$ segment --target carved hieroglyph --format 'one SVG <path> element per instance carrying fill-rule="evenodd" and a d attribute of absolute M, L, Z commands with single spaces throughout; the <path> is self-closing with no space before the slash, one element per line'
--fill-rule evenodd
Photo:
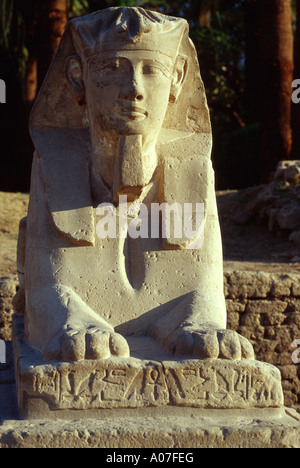
<path fill-rule="evenodd" d="M 22 319 L 15 320 L 15 343 L 17 343 L 19 359 L 16 365 L 18 380 L 18 398 L 23 417 L 36 418 L 48 416 L 50 411 L 59 418 L 66 415 L 68 410 L 87 411 L 96 415 L 99 410 L 156 408 L 189 407 L 203 409 L 247 409 L 280 408 L 283 404 L 280 370 L 268 364 L 246 360 L 237 361 L 217 359 L 208 359 L 204 360 L 185 358 L 175 360 L 163 353 L 152 357 L 153 345 L 151 338 L 129 338 L 135 357 L 125 358 L 112 358 L 97 361 L 87 360 L 75 363 L 62 362 L 56 363 L 44 363 L 40 360 L 39 353 L 35 352 L 23 341 Z M 140 347 L 141 339 L 150 359 L 144 359 Z M 159 357 L 161 361 L 152 358 Z"/>

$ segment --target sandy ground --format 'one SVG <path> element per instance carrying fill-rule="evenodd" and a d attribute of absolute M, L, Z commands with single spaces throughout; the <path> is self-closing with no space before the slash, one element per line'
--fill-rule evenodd
<path fill-rule="evenodd" d="M 287 239 L 275 237 L 270 234 L 266 226 L 251 221 L 244 225 L 237 225 L 233 220 L 234 216 L 243 209 L 255 192 L 252 188 L 241 191 L 218 192 L 217 197 L 223 244 L 225 269 L 238 269 L 292 272 L 300 272 L 300 263 L 294 260 L 299 254 Z M 22 217 L 26 216 L 29 197 L 28 194 L 0 192 L 0 277 L 16 273 L 16 254 L 19 222 Z"/>
<path fill-rule="evenodd" d="M 16 254 L 19 225 L 20 219 L 26 216 L 29 196 L 25 194 L 17 193 L 8 193 L 0 192 L 0 276 L 5 276 L 11 274 L 16 273 Z"/>

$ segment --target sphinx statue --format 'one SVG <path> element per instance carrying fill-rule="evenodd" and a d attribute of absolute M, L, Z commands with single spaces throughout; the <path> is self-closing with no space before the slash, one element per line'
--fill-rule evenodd
<path fill-rule="evenodd" d="M 176 356 L 231 360 L 254 359 L 253 348 L 247 340 L 232 330 L 226 330 L 226 311 L 223 288 L 222 248 L 214 185 L 214 175 L 210 158 L 212 141 L 209 113 L 195 49 L 189 37 L 188 23 L 183 18 L 174 18 L 140 8 L 110 8 L 70 21 L 35 104 L 30 121 L 30 132 L 35 146 L 28 216 L 21 224 L 18 259 L 21 290 L 25 298 L 24 307 L 25 338 L 27 343 L 42 354 L 45 360 L 74 362 L 130 357 L 129 337 L 150 336 L 164 349 Z M 171 220 L 173 204 L 190 207 L 189 218 L 195 224 L 198 206 L 204 206 L 202 221 L 191 237 L 177 229 L 174 221 L 170 229 L 164 230 L 166 220 Z M 160 212 L 154 236 L 142 234 L 139 226 L 143 206 L 149 226 L 151 222 L 151 207 L 168 207 Z M 111 208 L 116 226 L 115 235 L 103 235 L 105 208 Z M 123 218 L 125 204 L 127 217 Z"/>

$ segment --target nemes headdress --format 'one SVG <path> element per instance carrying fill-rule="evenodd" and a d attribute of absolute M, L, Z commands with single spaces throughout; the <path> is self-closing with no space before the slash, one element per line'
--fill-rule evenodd
<path fill-rule="evenodd" d="M 73 19 L 69 22 L 38 97 L 31 115 L 30 128 L 82 128 L 87 126 L 85 106 L 75 100 L 66 79 L 66 60 L 73 55 L 78 55 L 83 62 L 94 57 L 100 57 L 110 52 L 125 50 L 153 50 L 175 60 L 178 55 L 184 56 L 187 62 L 187 76 L 182 90 L 175 107 L 171 103 L 164 124 L 164 128 L 176 128 L 177 130 L 210 133 L 210 127 L 205 92 L 200 75 L 196 51 L 188 35 L 189 27 L 185 19 L 167 16 L 157 12 L 147 11 L 141 8 L 128 8 L 110 8 L 96 12 L 86 16 Z"/>
<path fill-rule="evenodd" d="M 172 58 L 176 58 L 184 32 L 188 31 L 188 24 L 184 19 L 164 16 L 155 12 L 147 11 L 141 8 L 112 8 L 107 10 L 105 14 L 101 11 L 83 18 L 72 21 L 72 27 L 73 39 L 82 57 L 85 58 L 105 53 L 106 51 L 127 50 L 153 50 L 157 52 L 162 53 Z"/>
<path fill-rule="evenodd" d="M 86 106 L 84 100 L 76 99 L 68 83 L 66 70 L 68 61 L 72 56 L 78 56 L 83 65 L 93 59 L 98 59 L 122 50 L 155 51 L 175 63 L 178 57 L 186 61 L 186 75 L 179 95 L 175 101 L 170 101 L 161 132 L 160 147 L 161 160 L 171 158 L 176 144 L 176 154 L 185 155 L 185 138 L 190 138 L 189 153 L 176 169 L 178 158 L 169 164 L 165 164 L 164 185 L 164 201 L 192 202 L 196 195 L 199 202 L 199 190 L 203 192 L 202 200 L 206 197 L 208 190 L 205 177 L 191 185 L 191 177 L 197 178 L 206 171 L 203 166 L 209 164 L 211 148 L 211 128 L 205 92 L 200 73 L 196 50 L 188 35 L 189 29 L 186 20 L 139 8 L 109 8 L 70 21 L 67 27 L 32 110 L 29 127 L 40 165 L 50 214 L 58 233 L 70 243 L 81 245 L 90 245 L 94 243 L 93 212 L 91 207 L 88 160 L 90 141 Z M 177 175 L 177 187 L 186 186 L 190 189 L 174 194 L 174 169 Z M 180 200 L 181 193 L 186 193 L 186 200 Z M 196 185 L 198 190 L 191 189 Z"/>

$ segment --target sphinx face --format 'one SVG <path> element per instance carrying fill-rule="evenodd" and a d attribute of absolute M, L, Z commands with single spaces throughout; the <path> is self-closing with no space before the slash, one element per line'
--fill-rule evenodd
<path fill-rule="evenodd" d="M 151 51 L 122 51 L 112 54 L 106 54 L 99 59 L 95 57 L 91 59 L 87 65 L 85 80 L 85 87 L 87 108 L 93 145 L 95 149 L 102 144 L 103 136 L 109 140 L 113 138 L 117 141 L 121 135 L 142 135 L 145 151 L 152 151 L 163 123 L 166 113 L 169 101 L 174 64 L 171 59 Z"/>
<path fill-rule="evenodd" d="M 142 186 L 148 183 L 155 169 L 156 160 L 155 147 L 159 134 L 164 122 L 169 102 L 174 100 L 180 92 L 185 75 L 185 61 L 177 58 L 173 59 L 164 54 L 150 50 L 135 50 L 122 50 L 110 52 L 104 51 L 85 60 L 83 64 L 74 55 L 68 59 L 67 78 L 77 96 L 84 97 L 88 116 L 91 140 L 93 148 L 92 157 L 92 171 L 96 178 L 102 180 L 111 188 L 115 185 L 114 172 L 118 162 L 116 153 L 121 137 L 136 136 L 139 143 L 139 151 L 134 144 L 134 150 L 137 160 L 123 163 L 127 165 L 140 167 L 141 179 L 137 185 Z M 146 158 L 147 167 L 143 167 L 145 162 L 138 161 L 139 155 Z"/>

